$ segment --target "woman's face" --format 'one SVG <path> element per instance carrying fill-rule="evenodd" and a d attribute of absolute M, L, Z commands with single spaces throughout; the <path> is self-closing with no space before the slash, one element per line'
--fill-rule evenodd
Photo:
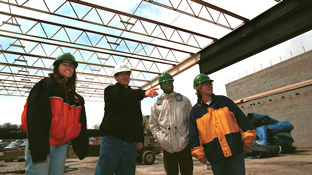
<path fill-rule="evenodd" d="M 74 72 L 75 67 L 72 61 L 68 60 L 65 60 L 61 62 L 59 66 L 59 73 L 66 79 L 68 79 L 72 77 Z"/>

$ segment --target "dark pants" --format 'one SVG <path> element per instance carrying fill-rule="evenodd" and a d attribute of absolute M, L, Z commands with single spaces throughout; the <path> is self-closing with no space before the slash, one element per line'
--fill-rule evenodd
<path fill-rule="evenodd" d="M 168 175 L 177 175 L 179 174 L 179 170 L 180 168 L 181 175 L 192 175 L 193 173 L 193 163 L 190 146 L 187 146 L 185 149 L 180 152 L 174 153 L 170 153 L 164 150 L 163 151 L 164 167 L 167 174 Z"/>
<path fill-rule="evenodd" d="M 212 172 L 213 170 L 214 175 L 234 175 L 232 174 L 239 175 L 245 175 L 245 152 L 243 152 L 236 155 L 230 157 L 224 158 L 215 162 L 211 162 Z"/>

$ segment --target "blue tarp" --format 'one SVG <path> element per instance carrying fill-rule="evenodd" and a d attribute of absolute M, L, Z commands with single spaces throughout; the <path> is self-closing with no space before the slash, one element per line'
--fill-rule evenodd
<path fill-rule="evenodd" d="M 283 121 L 281 122 L 272 118 L 268 115 L 256 113 L 250 113 L 246 116 L 254 127 L 257 133 L 256 139 L 253 143 L 253 146 L 249 152 L 249 155 L 253 157 L 258 157 L 262 155 L 260 154 L 267 155 L 268 155 L 267 152 L 270 151 L 272 156 L 277 154 L 277 152 L 276 151 L 280 152 L 285 153 L 294 151 L 296 149 L 292 144 L 294 141 L 290 134 L 290 133 L 292 129 L 293 131 L 294 127 L 289 121 Z M 277 146 L 281 148 L 281 150 L 276 150 L 275 146 Z M 253 156 L 256 154 L 255 153 L 260 155 L 257 156 Z M 274 148 L 274 149 L 270 149 L 271 147 Z M 261 150 L 265 150 L 266 151 L 261 151 Z"/>
<path fill-rule="evenodd" d="M 273 124 L 267 125 L 266 126 L 271 135 L 274 135 L 280 132 L 292 132 L 290 131 L 294 129 L 294 127 L 290 122 L 286 121 L 281 121 L 283 122 L 278 122 Z"/>
<path fill-rule="evenodd" d="M 266 126 L 262 126 L 255 128 L 255 129 L 257 133 L 256 139 L 256 143 L 260 144 L 258 145 L 268 146 L 268 137 L 267 139 L 268 134 L 268 130 Z"/>
<path fill-rule="evenodd" d="M 247 116 L 247 117 L 254 127 L 256 127 L 266 125 L 273 124 L 278 122 L 279 121 L 272 118 L 268 115 L 256 113 L 249 113 Z"/>
<path fill-rule="evenodd" d="M 272 137 L 281 132 L 292 132 L 290 131 L 294 129 L 294 127 L 291 123 L 287 121 L 282 121 L 284 122 L 277 122 L 273 124 L 260 126 L 255 128 L 255 129 L 257 133 L 256 142 L 261 145 L 265 146 L 269 146 L 269 144 L 268 137 L 272 136 Z M 289 142 L 289 138 L 280 138 L 277 135 L 276 137 L 280 139 L 276 139 L 276 141 L 280 142 L 281 145 L 284 141 L 283 140 L 285 139 L 285 141 Z"/>

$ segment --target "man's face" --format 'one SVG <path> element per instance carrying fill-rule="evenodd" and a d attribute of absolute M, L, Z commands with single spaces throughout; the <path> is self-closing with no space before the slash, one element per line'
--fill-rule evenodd
<path fill-rule="evenodd" d="M 131 72 L 119 72 L 121 73 L 117 73 L 116 77 L 115 75 L 114 77 L 116 81 L 120 84 L 125 87 L 128 87 L 129 81 L 130 83 L 130 78 Z"/>
<path fill-rule="evenodd" d="M 212 82 L 210 81 L 204 81 L 206 82 L 202 82 L 201 85 L 201 93 L 202 95 L 206 94 L 204 95 L 210 95 L 210 97 L 213 93 L 213 89 Z"/>
<path fill-rule="evenodd" d="M 161 83 L 161 89 L 165 92 L 163 93 L 169 94 L 173 92 L 173 81 L 168 81 Z"/>

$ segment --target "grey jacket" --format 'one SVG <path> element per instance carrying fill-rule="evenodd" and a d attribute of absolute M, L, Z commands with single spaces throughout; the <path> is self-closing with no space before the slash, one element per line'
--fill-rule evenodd
<path fill-rule="evenodd" d="M 159 141 L 163 149 L 171 153 L 176 152 L 180 152 L 188 146 L 189 142 L 189 123 L 190 111 L 192 107 L 190 101 L 187 97 L 175 92 L 170 93 L 172 94 L 167 94 L 163 93 L 151 107 L 151 115 L 149 121 L 150 128 L 155 139 Z"/>

